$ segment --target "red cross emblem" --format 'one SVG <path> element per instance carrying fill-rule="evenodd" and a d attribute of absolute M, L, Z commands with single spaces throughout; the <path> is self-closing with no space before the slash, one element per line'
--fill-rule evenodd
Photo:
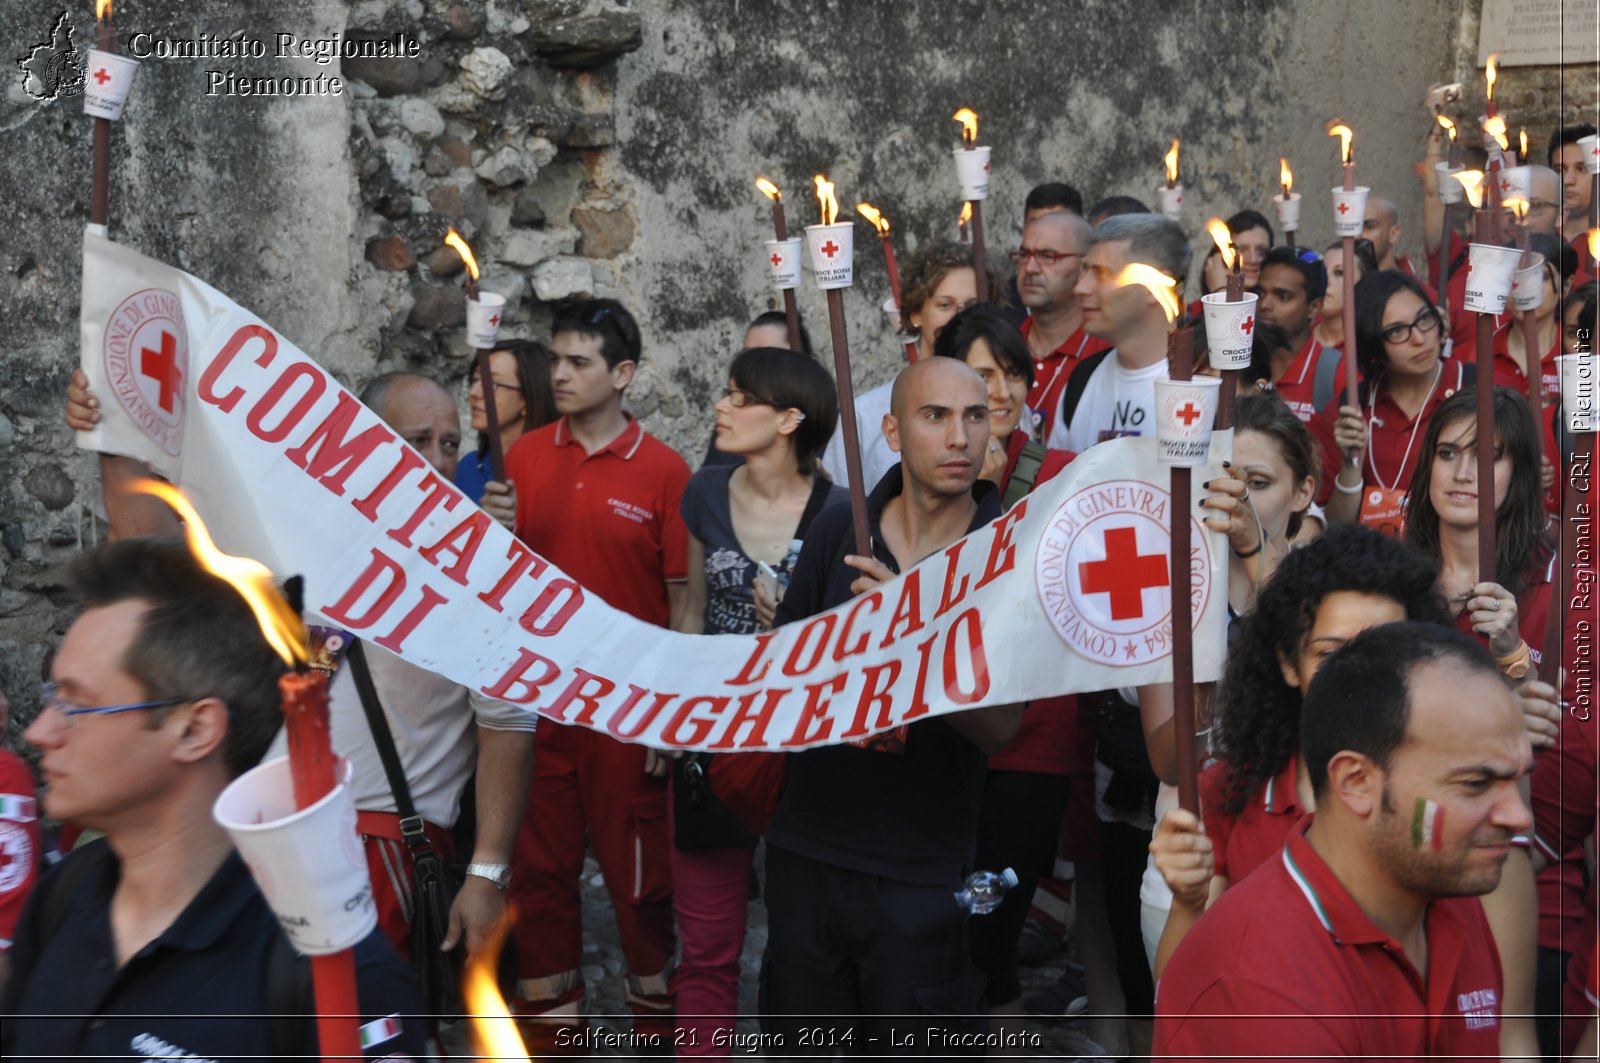
<path fill-rule="evenodd" d="M 1145 589 L 1170 585 L 1165 558 L 1159 554 L 1139 555 L 1135 528 L 1130 526 L 1110 529 L 1105 533 L 1106 557 L 1100 561 L 1079 563 L 1079 574 L 1082 590 L 1087 594 L 1107 593 L 1110 597 L 1112 620 L 1132 619 L 1143 615 L 1142 593 Z"/>
<path fill-rule="evenodd" d="M 164 329 L 161 333 L 160 349 L 145 348 L 141 349 L 140 374 L 156 380 L 159 386 L 159 405 L 167 413 L 173 412 L 180 376 L 176 361 L 176 337 Z"/>
<path fill-rule="evenodd" d="M 1184 422 L 1185 426 L 1192 426 L 1195 420 L 1200 417 L 1201 412 L 1191 401 L 1175 412 L 1175 416 Z"/>
<path fill-rule="evenodd" d="M 492 326 L 498 326 L 500 319 L 500 315 L 496 313 L 488 319 L 488 323 Z"/>
<path fill-rule="evenodd" d="M 1591 155 L 1598 157 L 1600 157 L 1600 142 L 1597 142 L 1596 147 L 1591 150 Z"/>
<path fill-rule="evenodd" d="M 770 261 L 774 269 L 780 268 L 783 260 L 781 255 L 775 252 L 772 256 Z"/>
<path fill-rule="evenodd" d="M 103 67 L 96 70 L 93 76 L 99 84 L 104 85 L 112 79 L 108 72 Z"/>
<path fill-rule="evenodd" d="M 1240 330 L 1248 336 L 1252 335 L 1254 324 L 1253 316 L 1248 316 L 1239 326 Z"/>
<path fill-rule="evenodd" d="M 818 249 L 831 259 L 840 249 L 830 238 L 827 242 Z"/>
<path fill-rule="evenodd" d="M 1344 201 L 1340 201 L 1336 209 L 1342 215 L 1347 214 L 1350 208 L 1348 203 Z"/>

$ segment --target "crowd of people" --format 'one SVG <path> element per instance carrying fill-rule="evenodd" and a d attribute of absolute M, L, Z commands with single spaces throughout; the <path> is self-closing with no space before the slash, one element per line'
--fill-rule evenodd
<path fill-rule="evenodd" d="M 436 1032 L 406 967 L 422 949 L 475 952 L 514 909 L 513 1014 L 534 1056 L 590 1054 L 581 877 L 588 853 L 598 862 L 620 940 L 637 1052 L 729 1057 L 751 898 L 767 909 L 758 1014 L 765 1048 L 783 1055 L 1019 1053 L 1027 1015 L 1084 1016 L 1092 1042 L 1118 1058 L 1288 1055 L 1573 1057 L 1596 1044 L 1595 750 L 1591 607 L 1570 608 L 1561 646 L 1547 644 L 1547 614 L 1561 583 L 1554 514 L 1591 476 L 1562 423 L 1554 358 L 1592 348 L 1598 269 L 1583 240 L 1600 203 L 1574 149 L 1592 127 L 1559 129 L 1530 178 L 1529 246 L 1544 259 L 1544 297 L 1528 322 L 1496 321 L 1492 380 L 1477 377 L 1462 233 L 1446 230 L 1437 190 L 1438 131 L 1422 164 L 1422 241 L 1409 249 L 1395 201 L 1374 194 L 1355 251 L 1282 245 L 1265 215 L 1245 208 L 1227 220 L 1247 288 L 1260 296 L 1251 368 L 1240 372 L 1232 459 L 1204 487 L 1203 522 L 1227 541 L 1228 647 L 1219 684 L 1200 690 L 1201 811 L 1182 809 L 1171 684 L 1029 700 L 921 720 L 869 738 L 795 753 L 680 753 L 546 721 L 368 645 L 338 669 L 331 691 L 334 746 L 348 758 L 380 927 L 357 951 L 368 1055 L 425 1055 Z M 691 635 L 756 634 L 852 601 L 993 520 L 1100 442 L 1153 431 L 1171 324 L 1150 292 L 1118 281 L 1131 262 L 1188 277 L 1195 246 L 1181 225 L 1125 195 L 1090 205 L 1067 183 L 1032 190 L 1006 275 L 992 269 L 983 304 L 970 245 L 927 242 L 905 261 L 899 331 L 915 359 L 855 402 L 872 550 L 855 553 L 835 381 L 777 312 L 757 315 L 730 360 L 698 471 L 627 412 L 626 391 L 646 352 L 634 315 L 618 300 L 583 298 L 557 305 L 547 339 L 502 340 L 464 396 L 475 438 L 463 440 L 456 394 L 418 370 L 368 380 L 360 396 L 435 472 L 588 591 L 641 621 Z M 306 976 L 210 807 L 227 782 L 277 748 L 276 662 L 237 596 L 190 558 L 173 514 L 128 487 L 147 471 L 127 457 L 99 456 L 112 540 L 72 565 L 78 612 L 50 663 L 41 710 L 23 736 L 38 752 L 44 799 L 20 758 L 0 753 L 0 970 L 6 1055 L 290 1056 L 308 1045 Z M 418 942 L 413 858 L 419 842 L 466 869 L 442 942 Z M 953 896 L 972 871 L 1004 869 L 1015 879 L 996 909 L 974 915 Z M 1493 388 L 1494 484 L 1477 482 L 1477 388 Z M 67 386 L 66 424 L 84 431 L 100 421 L 99 402 L 80 373 Z M 1058 985 L 1025 996 L 1018 967 L 1047 958 L 1065 967 Z M 1479 558 L 1478 492 L 1494 492 L 1496 557 Z M 1190 314 L 1196 372 L 1212 373 L 1197 303 Z M 1361 378 L 1354 405 L 1344 395 L 1343 351 L 1352 343 Z M 1198 264 L 1204 293 L 1227 283 L 1215 252 Z M 362 708 L 374 699 L 391 730 L 383 751 Z M 1353 270 L 1355 335 L 1345 334 L 1342 277 Z M 40 818 L 63 825 L 54 853 L 41 852 Z M 1541 424 L 1525 399 L 1530 377 L 1545 389 Z M 1557 685 L 1538 678 L 1548 654 L 1561 662 Z"/>

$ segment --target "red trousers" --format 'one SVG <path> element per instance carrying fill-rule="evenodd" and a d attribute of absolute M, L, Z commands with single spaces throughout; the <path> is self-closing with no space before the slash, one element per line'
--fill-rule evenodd
<path fill-rule="evenodd" d="M 411 956 L 410 930 L 413 908 L 414 878 L 410 853 L 402 838 L 398 815 L 390 813 L 358 811 L 357 824 L 366 852 L 379 928 L 402 958 L 409 960 Z M 453 860 L 454 844 L 450 832 L 431 823 L 424 823 L 424 830 L 435 851 L 447 863 Z"/>
<path fill-rule="evenodd" d="M 541 722 L 529 808 L 519 831 L 508 898 L 515 907 L 522 1015 L 576 1022 L 583 993 L 580 880 L 588 838 L 601 869 L 616 918 L 622 950 L 629 968 L 628 993 L 637 1032 L 671 1032 L 669 969 L 674 951 L 665 781 L 644 774 L 645 750 L 582 727 Z"/>

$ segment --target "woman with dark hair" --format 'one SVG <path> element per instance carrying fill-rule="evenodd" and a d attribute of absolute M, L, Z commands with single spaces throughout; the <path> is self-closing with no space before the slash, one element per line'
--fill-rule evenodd
<path fill-rule="evenodd" d="M 1322 253 L 1326 277 L 1326 288 L 1321 309 L 1313 329 L 1313 335 L 1317 342 L 1328 348 L 1342 349 L 1344 341 L 1343 294 L 1344 260 L 1342 239 L 1329 245 Z M 1378 270 L 1375 253 L 1371 240 L 1358 237 L 1355 242 L 1355 285 L 1367 275 Z"/>
<path fill-rule="evenodd" d="M 503 454 L 525 433 L 549 423 L 556 418 L 551 378 L 551 364 L 548 349 L 538 340 L 508 340 L 499 344 L 490 356 L 490 374 Z M 478 432 L 476 451 L 461 456 L 453 482 L 467 497 L 477 503 L 484 498 L 486 485 L 492 478 L 489 462 L 490 443 L 485 395 L 478 373 L 478 363 L 474 360 L 469 376 L 470 427 Z M 511 508 L 515 512 L 514 492 L 506 487 L 502 493 L 512 497 Z"/>
<path fill-rule="evenodd" d="M 1316 422 L 1323 453 L 1323 484 L 1319 497 L 1331 521 L 1359 521 L 1394 535 L 1401 534 L 1405 492 L 1416 466 L 1422 429 L 1435 409 L 1449 397 L 1473 383 L 1473 369 L 1458 360 L 1445 361 L 1442 356 L 1445 323 L 1429 292 L 1413 277 L 1395 269 L 1368 274 L 1356 288 L 1356 356 L 1361 379 L 1357 406 L 1345 405 L 1344 381 L 1339 381 L 1340 393 L 1319 415 Z"/>
<path fill-rule="evenodd" d="M 1034 422 L 1024 402 L 1034 380 L 1034 363 L 1022 334 L 1003 312 L 991 306 L 976 305 L 960 312 L 942 327 L 932 347 L 932 355 L 965 361 L 985 381 L 990 422 L 990 442 L 980 476 L 1001 486 L 1003 494 L 1022 448 L 1030 439 L 1028 427 Z M 1072 456 L 1063 450 L 1065 458 L 1053 463 L 1050 472 L 1029 479 L 1030 486 L 1059 470 Z"/>
<path fill-rule="evenodd" d="M 839 409 L 832 377 L 814 360 L 797 352 L 766 347 L 743 350 L 733 361 L 722 396 L 715 406 L 717 448 L 744 459 L 739 465 L 707 465 L 694 474 L 684 492 L 681 511 L 690 535 L 687 599 L 677 630 L 693 634 L 753 633 L 769 626 L 776 601 L 770 585 L 782 586 L 791 571 L 808 524 L 825 505 L 848 496 L 817 470 L 817 458 L 832 434 Z M 725 1056 L 738 1003 L 739 965 L 746 927 L 746 900 L 754 847 L 771 818 L 782 779 L 783 757 L 764 753 L 720 754 L 688 753 L 677 758 L 672 775 L 674 900 L 682 951 L 673 981 L 681 1037 L 679 1054 Z"/>

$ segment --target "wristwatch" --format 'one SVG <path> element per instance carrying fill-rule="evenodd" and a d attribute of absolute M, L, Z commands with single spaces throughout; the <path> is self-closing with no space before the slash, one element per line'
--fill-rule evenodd
<path fill-rule="evenodd" d="M 1532 670 L 1531 650 L 1526 642 L 1522 641 L 1512 653 L 1504 657 L 1496 658 L 1497 665 L 1506 677 L 1514 681 L 1520 681 Z"/>
<path fill-rule="evenodd" d="M 482 878 L 490 882 L 497 890 L 504 891 L 508 888 L 511 876 L 511 869 L 509 864 L 483 863 L 469 863 L 465 870 L 465 874 Z"/>

